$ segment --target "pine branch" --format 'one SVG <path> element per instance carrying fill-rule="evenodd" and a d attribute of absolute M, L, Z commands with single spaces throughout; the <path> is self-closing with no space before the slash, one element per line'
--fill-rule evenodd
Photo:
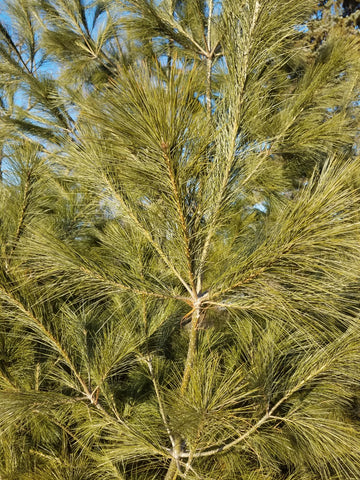
<path fill-rule="evenodd" d="M 148 367 L 150 375 L 154 388 L 158 404 L 159 412 L 164 425 L 166 431 L 170 440 L 174 452 L 176 445 L 176 441 L 174 436 L 170 428 L 165 411 L 159 388 L 154 373 L 151 356 L 147 357 L 149 358 L 145 358 L 146 363 Z"/>
<path fill-rule="evenodd" d="M 82 266 L 81 269 L 88 277 L 101 281 L 105 285 L 110 285 L 121 291 L 125 291 L 136 294 L 136 295 L 156 298 L 163 299 L 171 299 L 178 300 L 190 305 L 191 299 L 182 296 L 174 295 L 169 295 L 151 292 L 144 290 L 139 290 L 133 287 L 127 286 L 119 282 L 114 282 L 99 274 L 92 271 L 87 268 Z"/>
<path fill-rule="evenodd" d="M 21 312 L 30 322 L 37 330 L 41 332 L 45 337 L 49 343 L 60 355 L 70 369 L 74 375 L 78 382 L 81 387 L 81 393 L 93 403 L 92 394 L 71 360 L 69 356 L 57 339 L 53 335 L 43 324 L 40 320 L 35 317 L 32 312 L 26 309 L 23 304 L 14 297 L 8 292 L 6 291 L 4 287 L 0 287 L 0 291 L 7 302 Z"/>
<path fill-rule="evenodd" d="M 11 36 L 7 30 L 4 26 L 2 22 L 0 22 L 0 31 L 2 34 L 7 43 L 10 47 L 11 49 L 16 55 L 18 59 L 23 66 L 27 74 L 31 75 L 32 77 L 32 72 L 29 68 L 27 64 L 24 60 L 21 54 L 12 39 Z"/>
<path fill-rule="evenodd" d="M 172 167 L 169 149 L 168 145 L 163 142 L 161 146 L 163 153 L 164 158 L 171 184 L 172 189 L 177 212 L 184 242 L 185 251 L 185 255 L 187 259 L 191 289 L 194 295 L 196 290 L 195 283 L 192 268 L 192 260 L 190 250 L 190 241 L 187 227 L 186 222 L 183 211 L 179 192 L 176 179 L 175 174 Z"/>
<path fill-rule="evenodd" d="M 16 386 L 14 382 L 10 380 L 9 376 L 5 375 L 5 373 L 0 370 L 0 376 L 3 381 L 14 391 L 20 391 L 20 389 Z"/>
<path fill-rule="evenodd" d="M 275 418 L 273 414 L 277 411 L 279 407 L 289 399 L 309 382 L 315 378 L 327 368 L 330 362 L 325 363 L 319 368 L 312 372 L 291 389 L 268 411 L 246 432 L 239 437 L 229 442 L 225 442 L 220 445 L 211 447 L 203 451 L 199 451 L 192 454 L 193 458 L 199 458 L 211 456 L 228 451 L 240 443 L 245 441 L 248 437 L 254 433 L 265 423 Z M 182 452 L 180 455 L 181 458 L 187 458 L 190 456 L 190 452 Z"/>
<path fill-rule="evenodd" d="M 27 173 L 24 188 L 22 205 L 18 223 L 10 251 L 9 251 L 7 263 L 8 265 L 11 260 L 11 258 L 19 242 L 25 227 L 25 220 L 29 204 L 31 188 L 31 182 L 32 172 L 30 168 Z"/>
<path fill-rule="evenodd" d="M 123 208 L 128 216 L 132 221 L 134 225 L 143 235 L 153 247 L 167 266 L 168 266 L 181 283 L 192 297 L 193 293 L 191 287 L 185 281 L 174 266 L 166 254 L 158 243 L 154 239 L 151 233 L 145 228 L 137 217 L 133 210 L 125 202 L 122 196 L 118 192 L 111 184 L 106 176 L 103 176 L 103 180 Z"/>
<path fill-rule="evenodd" d="M 218 219 L 221 211 L 221 208 L 228 184 L 230 176 L 235 160 L 234 155 L 239 126 L 238 119 L 240 107 L 243 101 L 243 95 L 246 79 L 248 73 L 249 55 L 252 44 L 252 38 L 260 12 L 260 3 L 256 0 L 251 22 L 246 50 L 243 53 L 243 60 L 241 77 L 238 81 L 238 85 L 236 85 L 236 108 L 233 117 L 233 124 L 230 133 L 228 152 L 227 157 L 224 162 L 224 171 L 222 181 L 215 200 L 211 215 L 211 222 L 200 257 L 197 273 L 197 291 L 201 291 L 202 277 L 203 271 L 213 236 L 216 232 Z"/>
<path fill-rule="evenodd" d="M 206 92 L 206 100 L 208 119 L 211 120 L 212 104 L 212 79 L 211 79 L 213 59 L 213 54 L 214 50 L 212 48 L 211 42 L 212 24 L 213 4 L 213 0 L 210 0 L 208 8 L 209 8 L 208 22 L 207 31 L 207 47 L 208 55 L 206 59 L 207 70 L 206 79 L 207 83 Z"/>

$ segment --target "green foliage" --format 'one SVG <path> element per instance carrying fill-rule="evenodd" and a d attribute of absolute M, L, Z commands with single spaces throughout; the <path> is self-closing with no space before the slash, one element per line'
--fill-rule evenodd
<path fill-rule="evenodd" d="M 359 369 L 359 161 L 356 142 L 359 83 L 358 40 L 334 30 L 310 55 L 304 26 L 317 6 L 312 0 L 190 1 L 106 1 L 18 0 L 6 3 L 6 19 L 0 26 L 0 109 L 2 157 L 0 191 L 0 478 L 22 480 L 177 480 L 356 480 L 360 477 Z"/>

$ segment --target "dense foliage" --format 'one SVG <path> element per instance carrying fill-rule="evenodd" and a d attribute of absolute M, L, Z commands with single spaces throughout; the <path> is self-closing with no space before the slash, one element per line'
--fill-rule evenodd
<path fill-rule="evenodd" d="M 0 120 L 1 166 L 0 199 L 0 480 L 177 480 L 343 480 L 360 478 L 360 362 L 359 293 L 360 250 L 359 205 L 360 164 L 357 149 L 359 77 L 359 41 L 356 28 L 348 35 L 333 27 L 315 43 L 309 34 L 322 16 L 313 0 L 161 0 L 9 0 L 2 3 L 0 15 Z"/>

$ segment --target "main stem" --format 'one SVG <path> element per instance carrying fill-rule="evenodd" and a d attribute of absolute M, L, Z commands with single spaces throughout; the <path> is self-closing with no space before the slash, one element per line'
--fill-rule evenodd
<path fill-rule="evenodd" d="M 213 10 L 213 0 L 209 0 L 209 12 L 208 19 L 207 36 L 206 40 L 207 46 L 206 44 L 208 54 L 206 60 L 207 75 L 206 96 L 207 111 L 208 119 L 211 120 L 212 98 L 212 91 L 211 93 L 212 88 L 211 77 L 213 58 L 212 52 L 211 37 L 212 16 Z"/>
<path fill-rule="evenodd" d="M 2 182 L 3 178 L 3 168 L 2 170 L 3 164 L 3 154 L 4 156 L 3 149 L 3 145 L 1 145 L 0 150 L 0 183 Z"/>
<path fill-rule="evenodd" d="M 184 394 L 188 386 L 190 379 L 196 353 L 198 330 L 198 326 L 201 315 L 201 300 L 197 295 L 194 302 L 188 348 L 185 364 L 182 382 L 180 388 L 181 394 Z M 173 457 L 171 461 L 166 475 L 165 480 L 176 480 L 179 472 L 179 459 L 181 455 L 181 439 L 177 437 L 173 451 Z"/>
<path fill-rule="evenodd" d="M 200 316 L 200 306 L 195 307 L 192 315 L 191 327 L 189 339 L 188 350 L 187 355 L 181 387 L 181 394 L 184 394 L 187 388 L 190 379 L 191 371 L 193 366 L 196 350 L 197 342 L 197 338 L 198 324 Z"/>
<path fill-rule="evenodd" d="M 208 119 L 211 120 L 212 106 L 212 82 L 211 78 L 212 66 L 212 57 L 207 57 L 206 61 L 207 73 L 206 97 L 207 113 Z"/>

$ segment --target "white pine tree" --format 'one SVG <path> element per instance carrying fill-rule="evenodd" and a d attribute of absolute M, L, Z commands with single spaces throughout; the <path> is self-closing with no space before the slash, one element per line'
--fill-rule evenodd
<path fill-rule="evenodd" d="M 357 298 L 360 260 L 358 208 L 358 158 L 354 152 L 359 65 L 357 40 L 333 36 L 309 59 L 297 41 L 316 4 L 311 0 L 191 1 L 149 1 L 16 0 L 6 3 L 8 12 L 0 29 L 2 136 L 0 315 L 0 478 L 9 480 L 154 479 L 331 480 L 358 479 L 360 472 L 358 389 L 360 377 L 358 302 Z"/>

